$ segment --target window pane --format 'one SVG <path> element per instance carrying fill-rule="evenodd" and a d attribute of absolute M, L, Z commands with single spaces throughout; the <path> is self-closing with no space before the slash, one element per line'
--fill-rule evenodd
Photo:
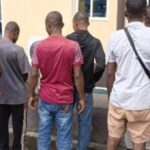
<path fill-rule="evenodd" d="M 86 12 L 90 17 L 90 0 L 79 0 L 79 11 L 83 11 Z"/>
<path fill-rule="evenodd" d="M 150 0 L 147 0 L 147 5 L 150 6 Z"/>
<path fill-rule="evenodd" d="M 107 1 L 108 0 L 93 0 L 93 17 L 106 17 L 107 2 Z"/>

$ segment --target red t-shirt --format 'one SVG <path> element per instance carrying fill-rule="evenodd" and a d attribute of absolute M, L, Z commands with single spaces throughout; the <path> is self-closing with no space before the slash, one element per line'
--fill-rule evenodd
<path fill-rule="evenodd" d="M 46 39 L 38 43 L 34 50 L 34 52 L 32 58 L 32 67 L 37 67 L 39 68 L 41 73 L 40 86 L 39 95 L 41 99 L 49 103 L 60 104 L 68 104 L 73 102 L 73 69 L 75 65 L 79 65 L 83 64 L 83 59 L 81 51 L 79 45 L 75 42 L 67 39 L 62 36 L 51 36 Z"/>

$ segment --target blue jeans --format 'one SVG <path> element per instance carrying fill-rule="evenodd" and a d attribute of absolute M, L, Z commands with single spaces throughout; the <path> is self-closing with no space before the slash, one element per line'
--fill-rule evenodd
<path fill-rule="evenodd" d="M 77 150 L 87 150 L 88 148 L 89 143 L 90 141 L 92 129 L 92 121 L 93 105 L 93 94 L 91 93 L 87 93 L 85 94 L 86 98 L 86 106 L 84 112 L 83 112 L 78 115 L 78 143 Z M 77 101 L 78 103 L 78 98 Z"/>
<path fill-rule="evenodd" d="M 68 105 L 58 105 L 47 103 L 40 99 L 38 108 L 39 118 L 39 123 L 38 134 L 39 132 L 38 139 L 38 150 L 50 150 L 51 141 L 50 134 L 51 136 L 52 127 L 55 121 L 57 132 L 57 138 L 56 142 L 57 150 L 71 150 L 72 148 L 72 135 L 71 131 L 72 127 L 73 109 L 73 105 L 72 104 Z"/>

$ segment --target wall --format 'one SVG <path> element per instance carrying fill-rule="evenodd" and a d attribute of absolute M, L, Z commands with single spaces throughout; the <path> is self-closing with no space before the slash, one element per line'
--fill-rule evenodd
<path fill-rule="evenodd" d="M 17 22 L 20 26 L 21 30 L 20 37 L 18 41 L 18 44 L 22 45 L 25 49 L 27 53 L 28 49 L 28 46 L 30 37 L 37 36 L 47 36 L 47 34 L 45 31 L 45 27 L 44 23 L 45 17 L 49 11 L 56 10 L 60 11 L 63 14 L 65 26 L 63 30 L 63 34 L 65 35 L 73 31 L 72 28 L 72 18 L 75 12 L 76 4 L 76 0 L 57 0 L 53 1 L 47 0 L 42 1 L 32 0 L 12 0 L 14 1 L 6 0 L 2 0 L 2 12 L 3 28 L 8 21 L 13 20 Z M 105 49 L 106 49 L 107 41 L 110 34 L 112 32 L 117 29 L 117 0 L 108 0 L 108 18 L 104 21 L 91 21 L 91 24 L 89 28 L 90 32 L 95 36 L 101 39 L 102 42 Z"/>

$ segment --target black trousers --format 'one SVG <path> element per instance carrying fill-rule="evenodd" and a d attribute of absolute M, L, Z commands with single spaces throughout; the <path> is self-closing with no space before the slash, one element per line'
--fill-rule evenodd
<path fill-rule="evenodd" d="M 12 119 L 13 133 L 13 145 L 12 150 L 21 150 L 21 140 L 23 124 L 23 118 L 24 106 L 23 104 L 19 105 L 8 105 L 0 104 L 0 150 L 9 150 L 9 134 L 8 127 L 10 115 L 12 115 Z"/>

